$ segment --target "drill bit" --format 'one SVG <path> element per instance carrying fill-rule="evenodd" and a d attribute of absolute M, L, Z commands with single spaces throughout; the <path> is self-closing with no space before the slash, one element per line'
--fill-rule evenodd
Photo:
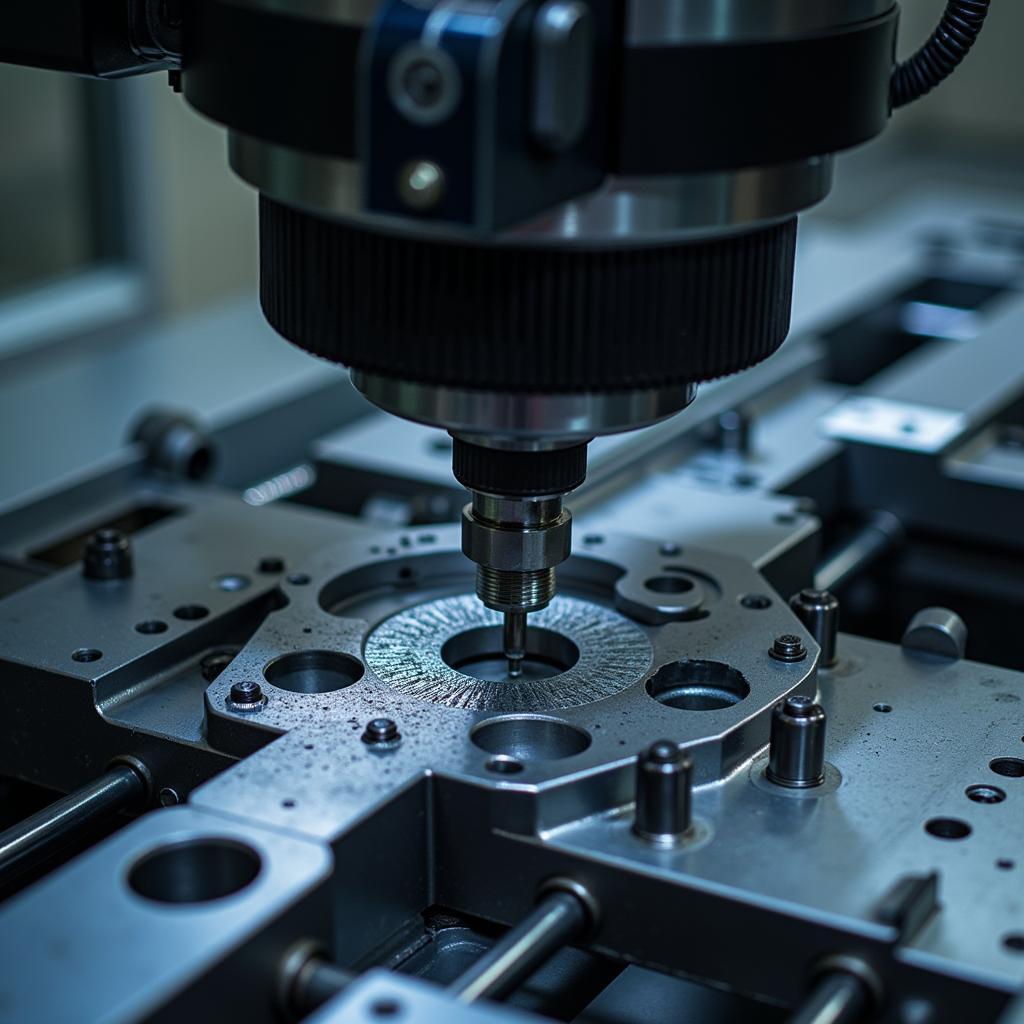
<path fill-rule="evenodd" d="M 513 678 L 521 676 L 522 671 L 522 663 L 526 653 L 527 613 L 523 611 L 505 611 L 504 616 L 503 645 L 508 667 L 508 675 Z"/>

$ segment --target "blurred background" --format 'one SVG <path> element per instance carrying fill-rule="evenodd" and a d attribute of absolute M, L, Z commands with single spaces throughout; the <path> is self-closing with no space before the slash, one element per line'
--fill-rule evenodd
<path fill-rule="evenodd" d="M 50 478 L 123 441 L 126 421 L 147 402 L 174 400 L 208 415 L 270 377 L 303 372 L 306 361 L 260 325 L 255 296 L 257 273 L 256 196 L 228 170 L 225 133 L 190 110 L 160 74 L 118 83 L 88 82 L 39 71 L 0 66 L 0 363 L 0 500 Z M 898 115 L 885 137 L 840 161 L 834 196 L 812 216 L 820 222 L 849 222 L 924 184 L 959 182 L 982 188 L 1024 188 L 1024 87 L 1019 48 L 1024 36 L 1024 3 L 997 0 L 978 44 L 962 68 L 936 92 Z M 938 21 L 943 0 L 904 0 L 901 39 L 905 53 L 917 48 Z M 210 363 L 178 366 L 171 355 L 185 337 Z M 96 345 L 112 350 L 133 345 L 133 354 L 102 367 L 95 360 Z M 230 309 L 233 316 L 210 320 L 210 311 Z"/>

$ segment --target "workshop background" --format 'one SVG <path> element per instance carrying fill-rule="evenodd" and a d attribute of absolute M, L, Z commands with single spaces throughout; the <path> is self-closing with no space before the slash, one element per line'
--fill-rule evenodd
<path fill-rule="evenodd" d="M 42 71 L 0 66 L 0 343 L 0 501 L 73 469 L 124 441 L 125 425 L 144 403 L 175 397 L 204 414 L 212 409 L 211 382 L 196 378 L 217 373 L 169 359 L 174 339 L 140 341 L 140 335 L 167 321 L 201 334 L 257 332 L 244 368 L 233 363 L 216 384 L 216 401 L 258 385 L 262 376 L 279 375 L 292 352 L 258 324 L 254 291 L 257 277 L 256 196 L 228 169 L 225 132 L 191 110 L 159 74 L 117 83 L 83 81 Z M 1016 189 L 1024 185 L 1024 94 L 1019 45 L 1024 36 L 1024 4 L 997 0 L 977 47 L 955 76 L 924 101 L 900 112 L 882 139 L 838 161 L 836 190 L 814 217 L 846 219 L 862 216 L 922 182 L 969 181 L 974 186 Z M 941 12 L 942 0 L 905 0 L 900 39 L 904 55 L 923 43 Z M 226 302 L 249 315 L 211 321 L 206 311 Z M 83 359 L 97 344 L 109 348 L 107 363 Z"/>

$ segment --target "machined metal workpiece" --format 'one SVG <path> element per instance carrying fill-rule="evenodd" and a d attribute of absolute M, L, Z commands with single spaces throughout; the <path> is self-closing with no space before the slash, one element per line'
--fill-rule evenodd
<path fill-rule="evenodd" d="M 308 584 L 284 585 L 290 602 L 273 614 L 207 691 L 211 737 L 228 745 L 243 743 L 252 730 L 280 733 L 316 721 L 388 719 L 401 722 L 402 747 L 388 758 L 396 771 L 403 764 L 435 768 L 472 765 L 483 753 L 483 774 L 497 780 L 505 767 L 519 779 L 554 778 L 581 765 L 614 762 L 630 800 L 632 781 L 625 752 L 649 745 L 651 736 L 668 735 L 687 746 L 697 784 L 717 779 L 768 742 L 771 706 L 793 692 L 813 693 L 817 650 L 809 636 L 800 634 L 809 653 L 797 664 L 776 662 L 765 653 L 772 637 L 802 628 L 783 601 L 753 611 L 740 602 L 743 594 L 765 591 L 766 583 L 744 563 L 721 555 L 671 548 L 649 540 L 602 538 L 562 566 L 562 593 L 545 610 L 532 614 L 520 675 L 507 671 L 501 614 L 483 607 L 474 595 L 472 569 L 460 551 L 457 529 L 427 533 L 383 534 L 377 543 L 339 546 L 301 568 Z M 224 698 L 236 680 L 262 678 L 267 704 L 258 716 L 226 712 Z M 665 611 L 700 590 L 699 615 L 680 618 Z"/>

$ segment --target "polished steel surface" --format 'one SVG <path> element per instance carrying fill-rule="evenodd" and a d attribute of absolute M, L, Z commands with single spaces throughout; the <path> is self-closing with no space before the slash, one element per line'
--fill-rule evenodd
<path fill-rule="evenodd" d="M 271 198 L 324 216 L 350 221 L 372 229 L 440 239 L 484 241 L 510 245 L 549 245 L 584 247 L 650 244 L 725 234 L 791 217 L 827 197 L 833 181 L 833 158 L 821 157 L 784 165 L 681 176 L 609 177 L 599 189 L 561 204 L 514 227 L 486 239 L 471 230 L 450 225 L 376 215 L 363 210 L 361 171 L 358 162 L 306 153 L 233 132 L 229 135 L 229 157 L 236 174 Z"/>
<path fill-rule="evenodd" d="M 638 46 L 674 45 L 688 43 L 769 40 L 818 32 L 851 24 L 881 15 L 893 7 L 892 0 L 629 0 L 626 17 L 626 38 L 628 44 Z"/>
<path fill-rule="evenodd" d="M 373 403 L 386 411 L 416 422 L 439 426 L 462 435 L 486 434 L 512 440 L 588 440 L 592 437 L 634 429 L 658 422 L 686 408 L 696 396 L 696 384 L 652 390 L 597 393 L 535 394 L 474 391 L 431 386 L 352 370 L 352 383 Z"/>

